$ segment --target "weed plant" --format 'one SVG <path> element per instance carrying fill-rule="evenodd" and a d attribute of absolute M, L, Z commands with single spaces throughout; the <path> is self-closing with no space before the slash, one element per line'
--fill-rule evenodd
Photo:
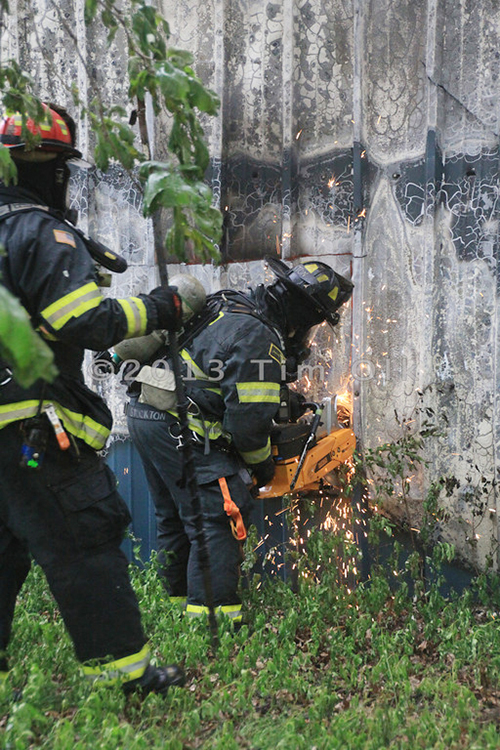
<path fill-rule="evenodd" d="M 397 563 L 394 556 L 368 579 L 349 589 L 339 574 L 338 554 L 353 556 L 352 541 L 318 528 L 312 532 L 302 555 L 294 587 L 277 577 L 265 582 L 254 576 L 242 590 L 246 623 L 235 633 L 230 622 L 219 617 L 220 647 L 213 655 L 206 620 L 189 621 L 164 593 L 152 562 L 143 568 L 130 566 L 155 657 L 163 663 L 180 662 L 188 674 L 187 688 L 171 690 L 167 697 L 125 698 L 118 686 L 89 685 L 81 678 L 72 648 L 40 569 L 35 565 L 19 597 L 10 652 L 12 672 L 0 691 L 0 747 L 11 750 L 46 748 L 52 750 L 183 750 L 199 748 L 270 750 L 377 750 L 382 748 L 495 750 L 500 747 L 500 641 L 495 582 L 482 576 L 466 594 L 443 598 L 436 583 L 428 588 L 425 596 L 415 597 L 406 581 L 395 588 L 388 570 Z M 252 567 L 252 543 L 247 546 L 247 568 Z"/>

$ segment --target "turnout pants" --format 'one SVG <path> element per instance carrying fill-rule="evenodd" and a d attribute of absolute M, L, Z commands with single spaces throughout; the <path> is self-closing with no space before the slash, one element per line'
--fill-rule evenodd
<path fill-rule="evenodd" d="M 158 552 L 162 575 L 168 593 L 174 597 L 187 597 L 187 614 L 197 614 L 203 612 L 206 604 L 202 570 L 199 565 L 198 546 L 190 495 L 183 473 L 183 453 L 178 448 L 178 440 L 171 435 L 178 434 L 176 418 L 166 412 L 158 411 L 147 405 L 133 401 L 128 407 L 128 423 L 130 434 L 142 460 L 156 512 Z M 247 526 L 253 501 L 243 476 L 241 463 L 234 453 L 221 450 L 212 444 L 207 456 L 204 443 L 194 443 L 193 448 L 203 519 L 204 530 L 209 552 L 214 603 L 236 621 L 240 619 L 240 599 L 237 592 L 242 551 L 241 543 L 232 531 L 234 527 L 226 510 L 229 495 L 240 512 L 243 523 Z"/>
<path fill-rule="evenodd" d="M 137 601 L 129 579 L 127 561 L 120 548 L 124 531 L 131 519 L 125 503 L 116 490 L 116 478 L 98 454 L 81 441 L 77 441 L 79 456 L 73 446 L 61 452 L 51 429 L 45 456 L 40 469 L 20 468 L 22 437 L 19 422 L 0 429 L 0 650 L 4 652 L 9 641 L 16 597 L 28 573 L 31 555 L 42 568 L 73 642 L 78 660 L 123 660 L 126 672 L 136 671 L 135 676 L 145 670 L 147 660 L 144 635 Z"/>

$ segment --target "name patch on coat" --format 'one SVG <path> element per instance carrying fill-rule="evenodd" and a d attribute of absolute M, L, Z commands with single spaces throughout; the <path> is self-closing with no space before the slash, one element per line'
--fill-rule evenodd
<path fill-rule="evenodd" d="M 72 234 L 63 230 L 54 229 L 53 232 L 56 242 L 69 245 L 76 248 L 76 243 L 74 238 Z"/>
<path fill-rule="evenodd" d="M 268 354 L 273 359 L 281 365 L 284 364 L 285 360 L 284 356 L 280 349 L 273 343 L 270 346 Z"/>

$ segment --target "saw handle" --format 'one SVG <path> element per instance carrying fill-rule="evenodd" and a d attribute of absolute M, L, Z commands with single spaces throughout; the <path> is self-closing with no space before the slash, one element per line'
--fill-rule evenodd
<path fill-rule="evenodd" d="M 290 492 L 292 492 L 294 488 L 303 465 L 308 451 L 312 446 L 315 440 L 316 433 L 320 423 L 322 414 L 322 409 L 317 403 L 307 403 L 306 405 L 316 412 L 311 423 L 311 428 L 308 437 L 301 453 L 296 471 L 290 485 Z"/>

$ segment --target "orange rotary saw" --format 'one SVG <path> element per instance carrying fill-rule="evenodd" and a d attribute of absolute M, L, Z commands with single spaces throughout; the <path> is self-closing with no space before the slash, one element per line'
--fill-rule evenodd
<path fill-rule="evenodd" d="M 348 413 L 342 413 L 337 397 L 324 399 L 321 403 L 303 402 L 304 415 L 296 422 L 278 423 L 271 436 L 272 454 L 276 464 L 275 475 L 269 484 L 259 489 L 259 497 L 263 499 L 277 497 L 294 492 L 314 490 L 318 489 L 324 484 L 332 484 L 331 474 L 352 456 L 356 444 L 354 432 L 344 422 L 349 422 Z M 342 415 L 341 422 L 338 415 Z"/>

